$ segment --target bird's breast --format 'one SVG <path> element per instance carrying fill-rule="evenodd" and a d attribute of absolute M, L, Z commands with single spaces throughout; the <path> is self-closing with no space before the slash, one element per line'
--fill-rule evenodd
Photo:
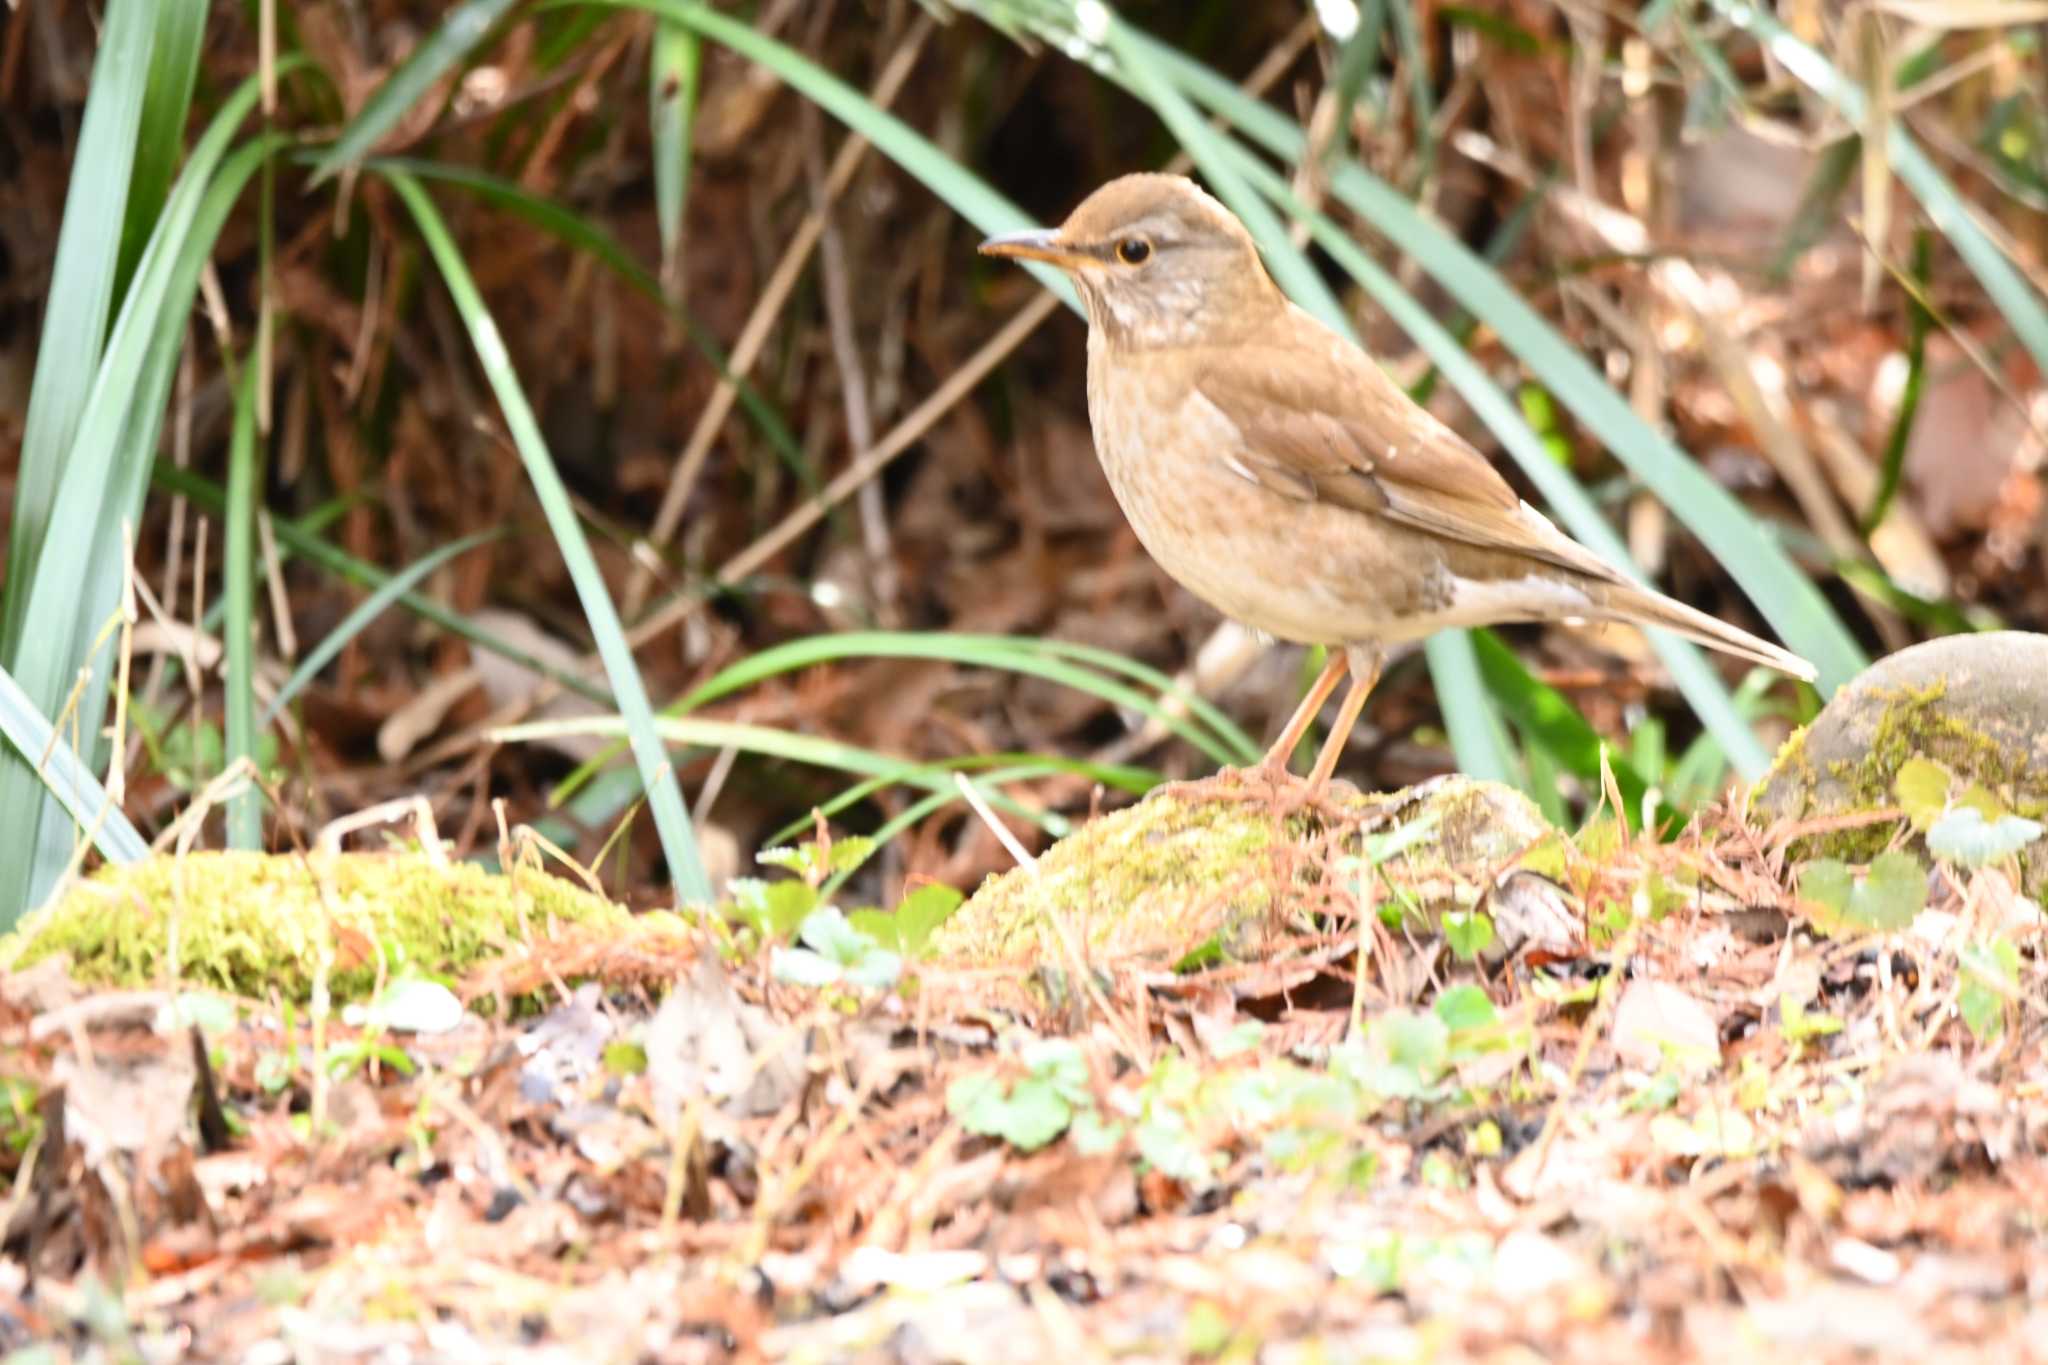
<path fill-rule="evenodd" d="M 1399 638 L 1403 617 L 1444 606 L 1449 591 L 1435 546 L 1398 528 L 1335 505 L 1287 497 L 1245 477 L 1243 438 L 1234 423 L 1193 385 L 1191 373 L 1171 355 L 1110 353 L 1091 332 L 1089 390 L 1091 422 L 1098 456 L 1117 501 L 1147 551 L 1173 579 L 1228 616 L 1279 638 L 1316 644 Z"/>

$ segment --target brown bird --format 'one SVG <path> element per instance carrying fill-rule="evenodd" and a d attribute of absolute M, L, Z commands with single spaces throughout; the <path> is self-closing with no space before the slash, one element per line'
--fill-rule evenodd
<path fill-rule="evenodd" d="M 1796 655 L 1633 582 L 1526 505 L 1483 456 L 1404 393 L 1365 352 L 1291 303 L 1268 276 L 1249 231 L 1222 205 L 1185 177 L 1140 173 L 1109 182 L 1087 198 L 1058 229 L 1009 233 L 981 243 L 982 254 L 1047 261 L 1073 278 L 1088 314 L 1088 401 L 1096 449 L 1113 492 L 1144 546 L 1171 576 L 1221 612 L 1274 638 L 1333 647 L 1330 661 L 1256 771 L 1278 782 L 1290 755 L 1348 667 L 1354 679 L 1309 777 L 1311 793 L 1322 792 L 1384 662 L 1384 648 L 1446 628 L 1533 621 L 1604 620 L 1660 627 L 1808 681 L 1816 670 Z"/>

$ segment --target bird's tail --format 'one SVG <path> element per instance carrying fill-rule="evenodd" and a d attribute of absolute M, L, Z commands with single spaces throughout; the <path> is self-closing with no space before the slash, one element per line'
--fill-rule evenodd
<path fill-rule="evenodd" d="M 1613 619 L 1634 624 L 1660 626 L 1708 647 L 1758 663 L 1809 683 L 1818 676 L 1815 666 L 1800 656 L 1675 600 L 1646 589 L 1617 586 L 1609 590 L 1602 605 Z"/>

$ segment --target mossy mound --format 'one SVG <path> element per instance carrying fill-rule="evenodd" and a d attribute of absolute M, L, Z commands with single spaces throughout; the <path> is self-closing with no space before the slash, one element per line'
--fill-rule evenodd
<path fill-rule="evenodd" d="M 202 851 L 101 870 L 0 940 L 0 971 L 21 967 L 60 952 L 69 955 L 71 973 L 84 982 L 132 987 L 176 979 L 251 997 L 308 999 L 322 960 L 327 961 L 329 990 L 337 1000 L 360 998 L 398 970 L 452 975 L 565 922 L 628 924 L 627 911 L 562 879 L 531 870 L 504 877 L 464 863 L 440 864 L 420 854 L 347 853 L 304 856 Z"/>
<path fill-rule="evenodd" d="M 1174 963 L 1211 944 L 1233 961 L 1257 957 L 1271 928 L 1280 878 L 1312 880 L 1329 874 L 1364 846 L 1355 833 L 1333 850 L 1309 818 L 1297 816 L 1282 824 L 1258 801 L 1189 799 L 1166 791 L 1092 822 L 1050 849 L 1034 866 L 992 876 L 935 934 L 934 948 L 940 954 L 983 965 L 1064 961 L 1062 926 L 1088 954 Z M 1380 863 L 1380 870 L 1426 913 L 1471 906 L 1488 876 L 1554 832 L 1526 795 L 1498 784 L 1451 776 L 1385 796 L 1351 796 L 1359 810 L 1378 809 L 1368 827 L 1383 834 L 1423 819 L 1429 828 L 1412 846 Z M 1291 859 L 1280 841 L 1298 846 Z"/>
<path fill-rule="evenodd" d="M 1900 804 L 1895 786 L 1901 766 L 1916 757 L 1937 764 L 1954 777 L 1957 792 L 2033 819 L 2048 811 L 2048 636 L 2017 631 L 1946 637 L 1911 647 L 1881 661 L 1835 695 L 1812 724 L 1789 739 L 1749 801 L 1752 817 L 1764 822 L 1799 821 L 1882 809 Z M 1891 844 L 1904 821 L 1862 826 L 1801 839 L 1790 850 L 1796 859 L 1827 856 L 1862 862 Z M 2029 893 L 2038 894 L 2048 880 L 2048 857 L 2037 851 L 2021 860 Z"/>

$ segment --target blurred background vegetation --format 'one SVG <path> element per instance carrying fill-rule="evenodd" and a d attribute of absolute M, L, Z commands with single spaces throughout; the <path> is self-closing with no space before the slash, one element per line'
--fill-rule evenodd
<path fill-rule="evenodd" d="M 2042 621 L 2043 23 L 2033 0 L 1652 0 L 1256 0 L 949 0 L 420 4 L 417 0 L 35 0 L 0 11 L 0 468 L 11 508 L 0 646 L 0 922 L 94 859 L 135 859 L 150 844 L 293 848 L 336 819 L 423 795 L 441 837 L 485 861 L 525 822 L 633 901 L 700 900 L 816 821 L 876 838 L 860 889 L 885 903 L 926 880 L 965 886 L 1010 861 L 986 820 L 1042 843 L 1108 800 L 1255 755 L 1317 662 L 1227 629 L 1150 564 L 1111 502 L 1087 441 L 1080 324 L 1038 280 L 975 259 L 980 235 L 1059 217 L 1099 182 L 1133 169 L 1190 168 L 1243 216 L 1296 300 L 1358 338 L 1577 536 L 1690 602 L 1783 640 L 1821 667 L 1819 694 L 1628 630 L 1516 629 L 1436 639 L 1382 684 L 1342 772 L 1362 785 L 1397 786 L 1455 766 L 1520 784 L 1561 821 L 1594 808 L 1608 773 L 1631 819 L 1664 826 L 1762 769 L 1775 742 L 1869 658 L 1933 634 Z"/>

